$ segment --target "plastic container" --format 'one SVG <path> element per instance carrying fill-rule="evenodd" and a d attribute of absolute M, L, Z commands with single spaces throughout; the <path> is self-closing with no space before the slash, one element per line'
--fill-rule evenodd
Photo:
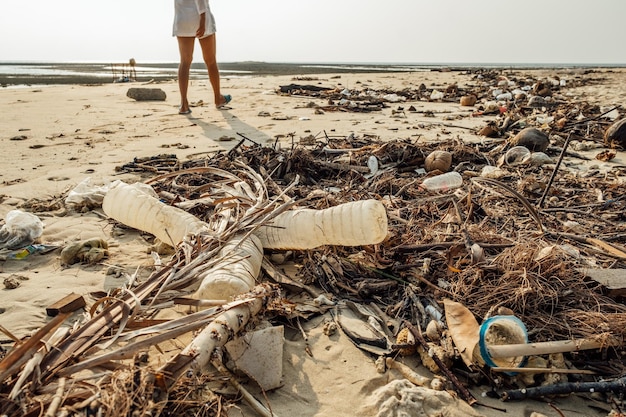
<path fill-rule="evenodd" d="M 524 367 L 527 361 L 527 356 L 500 358 L 492 357 L 489 348 L 494 345 L 519 344 L 524 344 L 528 342 L 528 335 L 526 327 L 523 322 L 514 316 L 493 316 L 482 323 L 479 329 L 479 347 L 481 356 L 487 365 L 491 367 L 512 367 L 519 368 Z M 510 375 L 515 375 L 515 373 L 507 373 Z"/>
<path fill-rule="evenodd" d="M 346 203 L 323 210 L 305 209 L 297 209 L 282 213 L 265 226 L 259 228 L 255 233 L 260 239 L 264 248 L 277 249 L 289 249 L 300 250 L 311 249 L 324 245 L 358 246 L 381 243 L 387 235 L 388 228 L 387 215 L 384 205 L 378 200 L 370 199 Z"/>
<path fill-rule="evenodd" d="M 267 224 L 259 228 L 254 234 L 259 238 L 263 248 L 278 249 L 311 249 L 324 245 L 358 246 L 381 243 L 386 236 L 388 229 L 386 209 L 379 200 L 370 199 L 346 203 L 323 210 L 305 209 L 295 209 L 280 214 Z M 178 245 L 188 233 L 197 234 L 208 225 L 184 210 L 164 204 L 141 189 L 145 184 L 128 185 L 123 183 L 107 192 L 103 200 L 103 210 L 106 215 L 126 225 L 152 234 L 165 243 Z"/>
<path fill-rule="evenodd" d="M 526 158 L 528 158 L 531 152 L 527 147 L 523 146 L 514 146 L 507 151 L 503 157 L 503 161 L 506 165 L 511 166 L 522 164 Z"/>
<path fill-rule="evenodd" d="M 123 183 L 107 192 L 103 200 L 102 207 L 106 215 L 126 225 L 152 234 L 165 243 L 174 246 L 178 245 L 187 234 L 196 234 L 203 230 L 207 225 L 191 214 L 179 208 L 165 204 L 142 189 L 146 184 L 136 184 L 130 185 Z"/>
<path fill-rule="evenodd" d="M 256 280 L 260 272 L 263 256 L 263 248 L 259 239 L 254 234 L 244 239 L 240 236 L 236 236 L 224 245 L 217 256 L 224 258 L 214 266 L 199 276 L 202 281 L 196 293 L 194 298 L 209 300 L 225 300 L 230 301 L 234 296 L 248 292 L 256 285 Z"/>
<path fill-rule="evenodd" d="M 421 185 L 421 187 L 427 190 L 432 191 L 446 191 L 458 188 L 462 186 L 463 182 L 462 176 L 456 171 L 451 171 L 453 172 L 449 172 L 424 179 Z"/>

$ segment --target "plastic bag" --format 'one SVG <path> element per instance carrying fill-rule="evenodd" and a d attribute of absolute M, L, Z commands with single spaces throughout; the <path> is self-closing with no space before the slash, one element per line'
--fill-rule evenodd
<path fill-rule="evenodd" d="M 68 195 L 65 200 L 65 204 L 80 207 L 94 208 L 101 206 L 105 194 L 112 188 L 119 185 L 120 181 L 118 180 L 106 185 L 98 186 L 93 184 L 91 177 L 87 177 L 68 193 Z"/>
<path fill-rule="evenodd" d="M 18 210 L 13 210 L 8 212 L 5 219 L 5 223 L 0 230 L 0 247 L 4 247 L 10 249 L 15 249 L 24 247 L 32 243 L 43 234 L 43 223 L 36 215 Z"/>

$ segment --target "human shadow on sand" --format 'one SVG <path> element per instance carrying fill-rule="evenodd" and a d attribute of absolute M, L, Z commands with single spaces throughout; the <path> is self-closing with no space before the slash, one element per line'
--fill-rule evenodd
<path fill-rule="evenodd" d="M 213 141 L 226 151 L 230 150 L 238 144 L 241 140 L 246 139 L 251 142 L 263 146 L 270 141 L 271 137 L 267 134 L 250 125 L 226 109 L 219 110 L 224 119 L 229 126 L 229 128 L 220 127 L 213 123 L 207 121 L 200 116 L 188 115 L 189 120 L 202 128 L 205 137 Z M 234 139 L 225 141 L 221 138 L 233 138 Z"/>

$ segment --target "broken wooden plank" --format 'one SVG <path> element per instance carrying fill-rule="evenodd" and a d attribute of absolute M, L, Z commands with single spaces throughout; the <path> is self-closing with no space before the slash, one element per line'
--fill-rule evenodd
<path fill-rule="evenodd" d="M 48 316 L 53 317 L 57 316 L 60 313 L 70 313 L 75 311 L 86 306 L 86 302 L 83 296 L 75 293 L 71 293 L 60 300 L 54 303 L 45 309 Z"/>

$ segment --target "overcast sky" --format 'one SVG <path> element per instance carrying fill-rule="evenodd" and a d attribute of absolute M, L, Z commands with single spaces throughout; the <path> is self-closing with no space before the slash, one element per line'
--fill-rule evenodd
<path fill-rule="evenodd" d="M 287 0 L 211 0 L 211 7 L 217 22 L 218 61 L 317 62 L 406 63 L 555 63 L 626 64 L 626 0 Z M 178 56 L 176 40 L 171 36 L 174 0 L 0 0 L 0 61 L 76 61 L 125 62 L 132 57 L 138 62 L 177 62 Z"/>

